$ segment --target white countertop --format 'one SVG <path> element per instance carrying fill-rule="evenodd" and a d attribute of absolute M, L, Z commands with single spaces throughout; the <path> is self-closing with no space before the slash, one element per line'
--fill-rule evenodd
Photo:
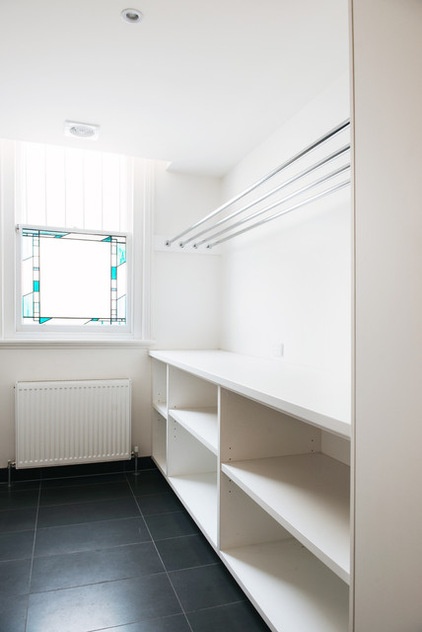
<path fill-rule="evenodd" d="M 181 369 L 242 395 L 325 429 L 336 433 L 344 437 L 350 437 L 351 429 L 351 386 L 346 378 L 329 372 L 287 363 L 283 360 L 257 358 L 220 350 L 152 350 L 150 356 L 165 363 Z"/>

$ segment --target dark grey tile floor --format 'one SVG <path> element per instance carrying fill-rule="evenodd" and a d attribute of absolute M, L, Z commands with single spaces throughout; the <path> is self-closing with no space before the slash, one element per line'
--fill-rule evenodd
<path fill-rule="evenodd" d="M 14 483 L 11 488 L 0 483 L 0 632 L 92 632 L 102 630 L 119 632 L 264 632 L 268 629 L 194 523 L 157 469 L 145 469 L 137 475 L 127 473 Z"/>

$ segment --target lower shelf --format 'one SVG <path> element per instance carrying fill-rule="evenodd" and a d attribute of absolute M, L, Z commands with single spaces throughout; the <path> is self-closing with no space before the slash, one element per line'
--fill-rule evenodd
<path fill-rule="evenodd" d="M 217 490 L 217 472 L 208 472 L 206 473 L 201 473 L 173 476 L 169 477 L 168 481 L 178 496 L 194 519 L 213 545 L 217 546 L 217 503 L 218 499 Z"/>
<path fill-rule="evenodd" d="M 221 557 L 236 579 L 272 629 L 282 632 L 303 632 L 308 629 L 314 632 L 348 632 L 348 615 L 349 593 L 348 586 L 293 538 L 276 542 L 263 543 L 221 551 Z"/>
<path fill-rule="evenodd" d="M 228 476 L 261 507 L 266 511 L 342 579 L 346 582 L 350 582 L 350 468 L 336 460 L 320 453 L 312 453 L 241 461 L 222 465 L 223 472 Z"/>

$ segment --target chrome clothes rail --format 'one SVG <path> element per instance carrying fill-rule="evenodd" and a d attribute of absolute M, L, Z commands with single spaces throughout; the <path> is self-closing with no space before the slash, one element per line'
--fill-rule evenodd
<path fill-rule="evenodd" d="M 229 236 L 208 244 L 207 248 L 211 248 L 232 238 L 242 234 L 251 229 L 269 222 L 281 216 L 304 206 L 310 203 L 335 192 L 349 185 L 351 180 L 349 179 L 307 199 L 295 205 L 281 211 L 269 217 L 255 223 L 242 230 L 240 230 Z"/>
<path fill-rule="evenodd" d="M 316 200 L 342 189 L 349 184 L 350 180 L 344 181 L 320 192 L 272 215 L 255 222 L 253 220 L 318 186 L 333 179 L 350 168 L 349 160 L 329 173 L 312 182 L 306 184 L 308 176 L 343 157 L 349 159 L 350 141 L 309 165 L 292 175 L 287 174 L 286 178 L 268 191 L 259 192 L 265 188 L 265 184 L 289 169 L 313 152 L 349 129 L 351 121 L 347 120 L 337 126 L 267 174 L 242 192 L 206 216 L 172 238 L 166 241 L 166 245 L 170 246 L 179 240 L 179 246 L 182 248 L 194 241 L 193 247 L 197 248 L 205 244 L 210 248 L 257 227 Z M 259 208 L 261 203 L 293 184 L 306 182 L 299 188 L 263 208 Z M 255 190 L 258 196 L 217 221 L 211 221 L 217 216 L 234 206 Z M 230 221 L 249 210 L 257 207 L 258 210 L 231 224 Z M 237 228 L 242 225 L 249 223 L 244 229 L 233 232 L 220 240 L 216 238 Z M 208 222 L 209 226 L 197 231 L 196 229 Z M 227 224 L 221 231 L 213 232 L 223 224 Z M 201 240 L 195 241 L 202 236 Z"/>

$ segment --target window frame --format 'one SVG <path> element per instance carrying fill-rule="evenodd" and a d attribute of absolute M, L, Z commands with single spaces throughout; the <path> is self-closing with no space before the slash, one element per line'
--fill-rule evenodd
<path fill-rule="evenodd" d="M 55 334 L 57 338 L 71 334 L 76 334 L 81 338 L 97 338 L 105 336 L 118 338 L 125 334 L 133 334 L 133 299 L 133 269 L 132 242 L 130 233 L 114 231 L 90 230 L 75 228 L 70 229 L 61 227 L 29 224 L 17 224 L 15 228 L 16 236 L 16 257 L 15 280 L 16 293 L 15 314 L 15 325 L 17 333 L 29 333 L 43 336 L 45 334 Z M 126 325 L 103 325 L 99 326 L 69 325 L 41 323 L 25 323 L 22 318 L 22 272 L 21 268 L 22 256 L 22 229 L 42 230 L 56 232 L 70 232 L 83 235 L 98 235 L 124 237 L 126 242 L 127 284 L 126 307 Z"/>

